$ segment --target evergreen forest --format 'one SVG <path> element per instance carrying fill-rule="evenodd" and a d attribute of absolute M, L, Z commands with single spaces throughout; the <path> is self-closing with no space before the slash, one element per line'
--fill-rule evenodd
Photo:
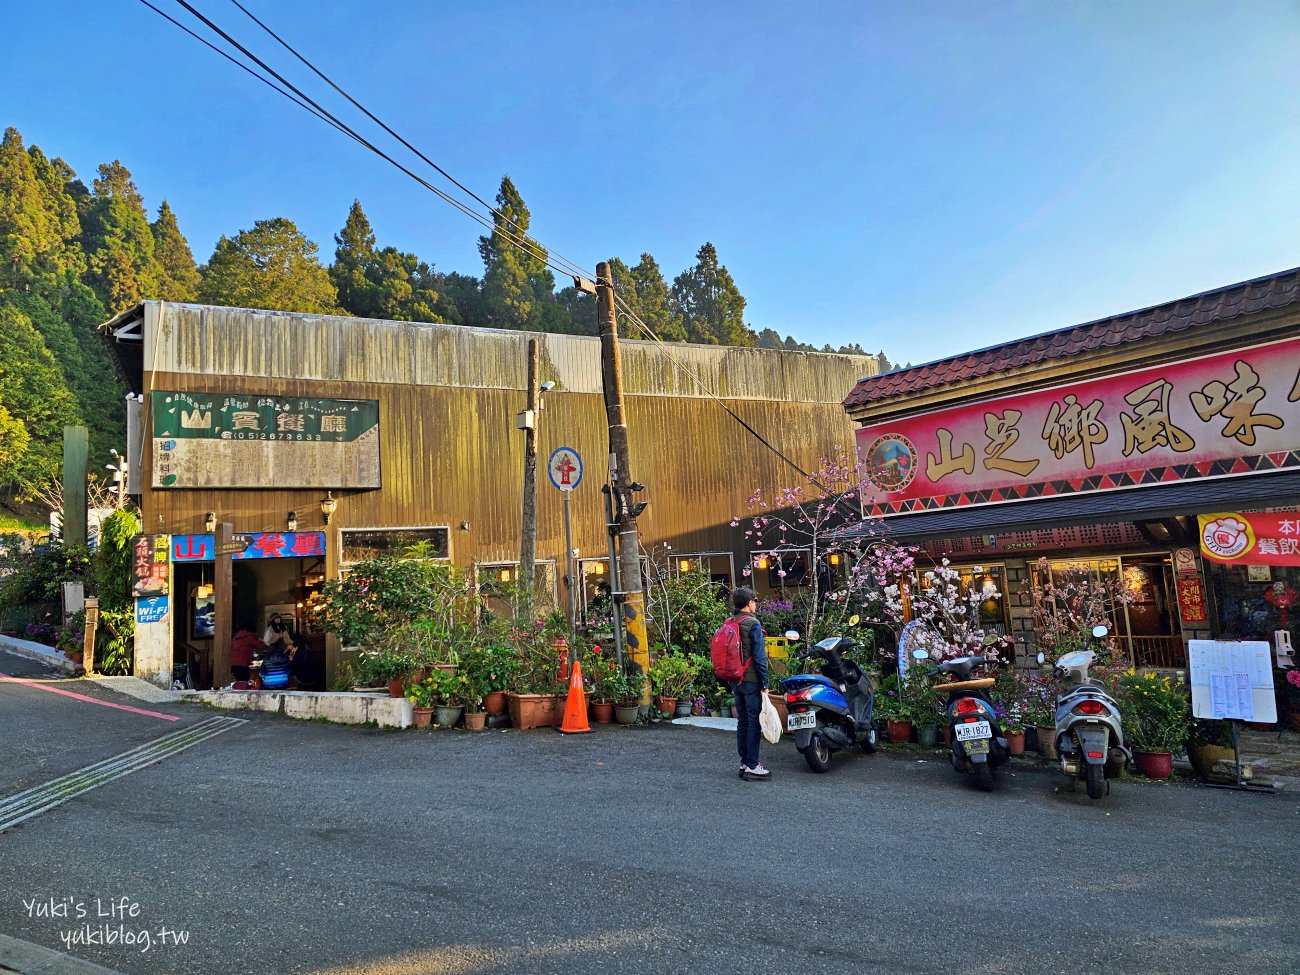
<path fill-rule="evenodd" d="M 125 389 L 116 375 L 96 326 L 143 299 L 152 299 L 573 334 L 597 334 L 595 299 L 569 284 L 559 288 L 542 251 L 517 245 L 529 228 L 530 211 L 508 175 L 500 182 L 493 233 L 479 239 L 482 276 L 437 271 L 432 263 L 392 246 L 381 246 L 359 202 L 354 202 L 334 240 L 333 261 L 323 262 L 319 248 L 287 217 L 271 217 L 219 239 L 205 263 L 199 264 L 166 198 L 151 212 L 126 166 L 116 160 L 100 165 L 89 185 L 61 159 L 25 142 L 12 126 L 0 141 L 0 503 L 20 502 L 49 487 L 60 475 L 63 425 L 83 423 L 90 429 L 92 472 L 125 444 Z M 744 321 L 746 301 L 711 242 L 700 246 L 694 264 L 668 281 L 652 254 L 642 253 L 634 266 L 614 257 L 610 261 L 617 292 L 643 323 L 663 340 L 778 349 L 866 354 L 859 345 L 817 349 L 767 328 L 757 332 Z M 879 353 L 882 372 L 895 367 Z"/>

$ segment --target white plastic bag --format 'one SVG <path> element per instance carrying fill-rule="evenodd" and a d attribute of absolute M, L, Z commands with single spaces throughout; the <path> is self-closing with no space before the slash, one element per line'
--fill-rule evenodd
<path fill-rule="evenodd" d="M 763 737 L 768 742 L 773 744 L 779 741 L 782 733 L 779 714 L 768 695 L 763 693 L 762 700 L 762 708 L 760 716 L 760 726 Z"/>

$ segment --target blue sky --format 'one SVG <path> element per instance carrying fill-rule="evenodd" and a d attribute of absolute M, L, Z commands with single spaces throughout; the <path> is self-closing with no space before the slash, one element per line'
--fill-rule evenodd
<path fill-rule="evenodd" d="M 748 300 L 747 321 L 817 343 L 859 342 L 899 360 L 925 361 L 1300 265 L 1300 7 L 1293 3 L 764 3 L 760 2 L 462 3 L 248 1 L 247 5 L 439 164 L 487 199 L 509 172 L 532 212 L 534 236 L 580 264 L 652 252 L 670 279 L 711 239 Z M 442 270 L 481 274 L 476 225 L 360 148 L 186 37 L 135 0 L 70 0 L 11 9 L 0 77 L 0 122 L 70 162 L 88 183 L 98 162 L 118 157 L 132 170 L 151 210 L 168 197 L 200 262 L 218 239 L 273 215 L 291 218 L 332 258 L 333 239 L 354 196 L 361 199 L 381 243 L 415 251 Z M 226 0 L 190 0 L 241 39 L 256 40 L 259 30 Z M 259 40 L 253 47 L 292 69 L 288 54 Z M 174 0 L 154 0 L 180 19 Z"/>

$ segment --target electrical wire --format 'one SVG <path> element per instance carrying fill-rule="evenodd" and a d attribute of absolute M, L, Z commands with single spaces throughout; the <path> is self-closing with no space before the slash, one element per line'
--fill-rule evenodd
<path fill-rule="evenodd" d="M 485 201 L 372 113 L 237 0 L 231 2 L 282 46 L 345 99 L 415 155 L 479 204 L 508 225 L 507 229 L 429 182 L 373 144 L 302 91 L 223 30 L 186 0 L 176 2 L 248 58 L 290 90 L 284 90 L 217 47 L 146 0 L 139 1 L 147 7 L 276 91 L 380 157 L 462 213 L 494 233 L 499 233 L 525 253 L 562 275 L 596 279 L 595 272 L 545 247 L 535 238 L 518 229 L 517 224 Z M 832 498 L 837 495 L 755 429 L 728 404 L 709 389 L 699 375 L 670 351 L 668 344 L 642 321 L 624 299 L 614 292 L 614 301 L 647 339 L 660 345 L 676 368 L 695 383 L 698 389 L 717 404 L 760 443 L 812 484 Z"/>
<path fill-rule="evenodd" d="M 572 270 L 563 273 L 572 275 L 574 271 L 585 277 L 594 278 L 593 272 L 547 248 L 538 240 L 519 228 L 517 223 L 476 194 L 375 115 L 261 20 L 252 13 L 238 0 L 230 0 L 233 4 L 297 59 L 382 129 L 446 179 L 494 215 L 507 222 L 514 233 L 537 248 L 541 252 L 556 258 Z"/>

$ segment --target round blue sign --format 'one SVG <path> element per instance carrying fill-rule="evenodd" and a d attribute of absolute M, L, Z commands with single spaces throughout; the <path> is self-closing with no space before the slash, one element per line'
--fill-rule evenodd
<path fill-rule="evenodd" d="M 563 492 L 573 491 L 581 481 L 583 473 L 583 466 L 579 454 L 570 447 L 561 447 L 553 451 L 548 462 L 548 471 L 551 481 L 555 488 Z"/>

